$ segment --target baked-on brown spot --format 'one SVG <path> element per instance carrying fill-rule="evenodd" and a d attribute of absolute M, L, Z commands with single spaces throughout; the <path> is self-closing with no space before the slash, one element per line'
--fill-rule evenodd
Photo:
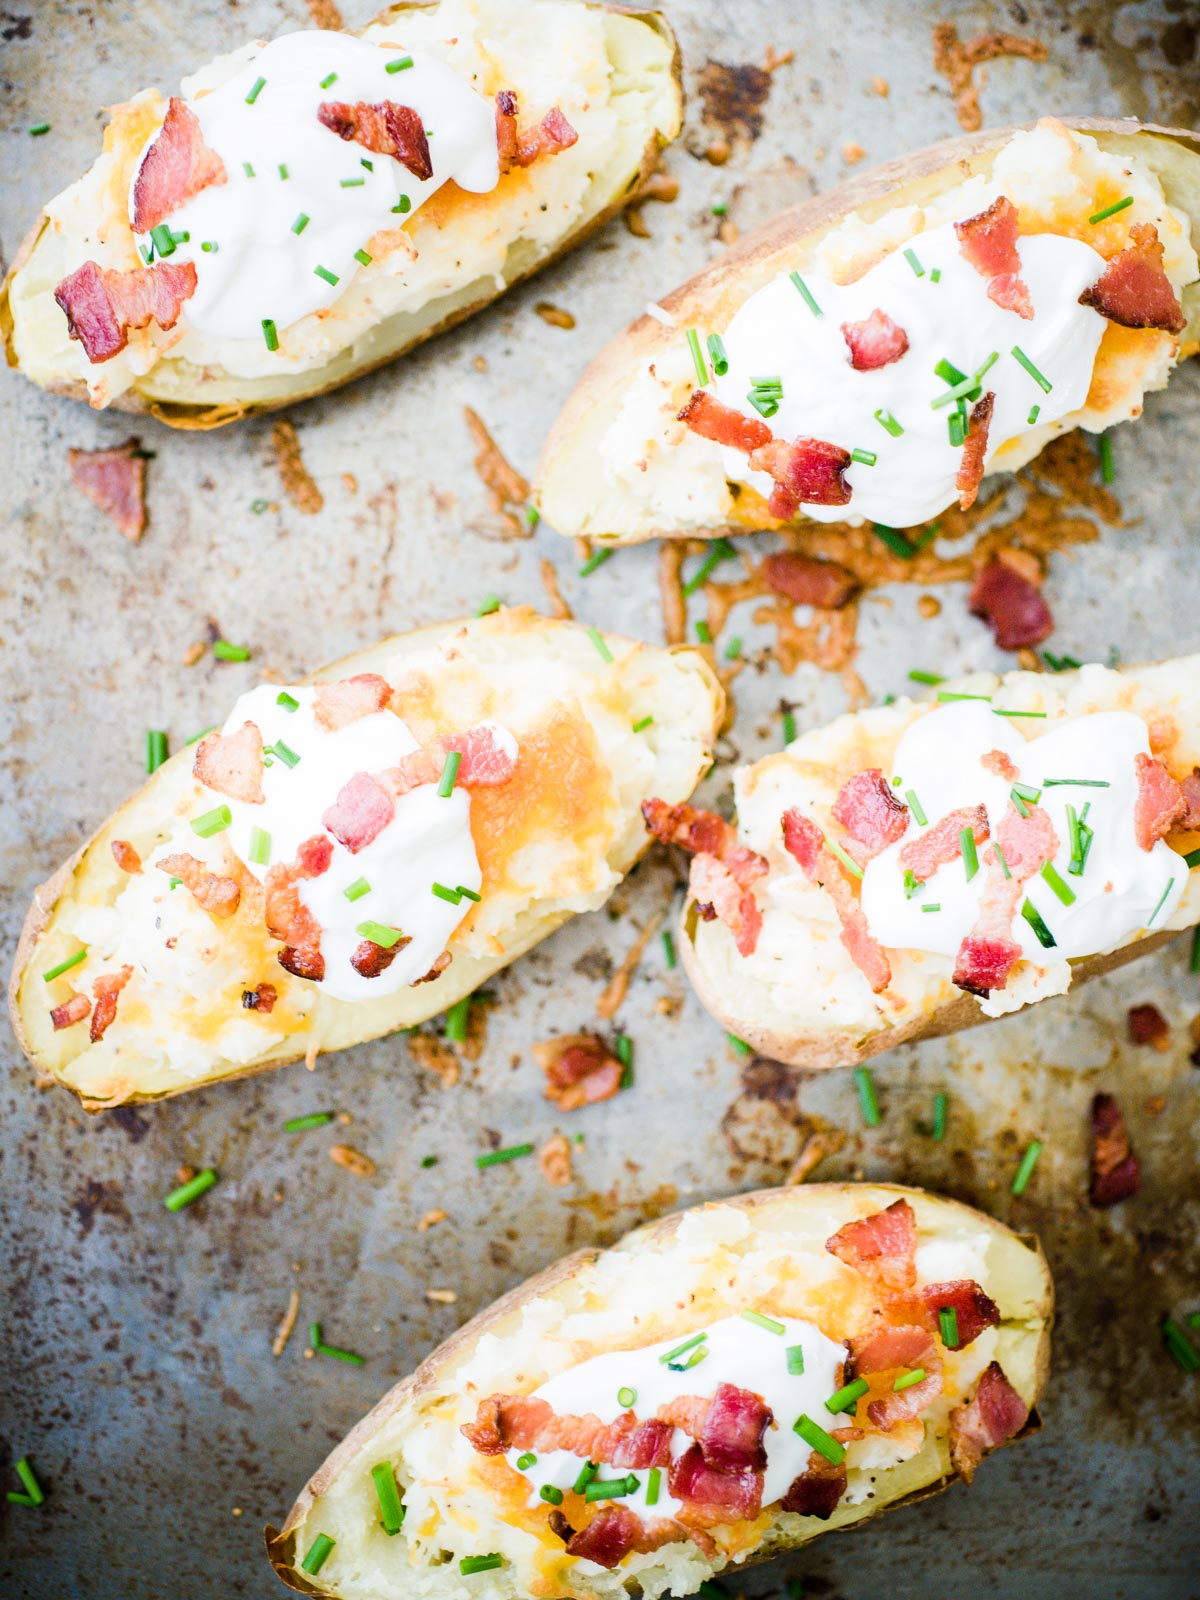
<path fill-rule="evenodd" d="M 534 309 L 537 315 L 547 324 L 568 330 L 574 328 L 576 324 L 574 316 L 568 311 L 545 301 L 536 302 Z"/>
<path fill-rule="evenodd" d="M 464 407 L 464 415 L 475 451 L 474 468 L 487 491 L 492 508 L 502 520 L 504 529 L 503 538 L 521 538 L 530 536 L 533 529 L 523 514 L 530 492 L 529 482 L 505 458 L 483 421 L 471 407 Z"/>
<path fill-rule="evenodd" d="M 282 419 L 272 425 L 271 442 L 284 493 L 296 508 L 306 514 L 315 514 L 322 510 L 324 503 L 323 495 L 304 465 L 297 433 L 293 423 Z"/>
<path fill-rule="evenodd" d="M 344 26 L 340 11 L 334 0 L 306 0 L 309 17 L 313 27 L 331 31 L 341 31 Z"/>
<path fill-rule="evenodd" d="M 732 65 L 710 60 L 700 69 L 696 80 L 701 100 L 701 114 L 703 122 L 729 139 L 741 139 L 752 142 L 760 136 L 763 126 L 763 108 L 772 88 L 772 74 L 767 68 L 751 64 Z"/>
<path fill-rule="evenodd" d="M 445 1087 L 452 1087 L 458 1083 L 461 1073 L 461 1067 L 455 1052 L 440 1039 L 431 1034 L 415 1031 L 407 1036 L 408 1049 L 417 1062 L 440 1078 Z"/>
<path fill-rule="evenodd" d="M 368 1157 L 352 1147 L 340 1144 L 335 1144 L 329 1148 L 329 1156 L 336 1163 L 354 1175 L 365 1178 L 375 1175 L 377 1165 Z"/>
<path fill-rule="evenodd" d="M 933 40 L 933 62 L 935 70 L 946 79 L 953 97 L 960 126 L 967 132 L 978 131 L 982 125 L 982 112 L 979 101 L 981 83 L 975 80 L 974 69 L 986 62 L 1003 57 L 1019 57 L 1035 61 L 1044 61 L 1048 54 L 1047 47 L 1039 40 L 996 31 L 985 32 L 961 41 L 955 23 L 945 22 L 935 26 Z"/>
<path fill-rule="evenodd" d="M 624 1003 L 630 982 L 648 945 L 664 919 L 665 910 L 652 915 L 636 938 L 615 972 L 596 1002 L 596 1013 L 601 1019 L 610 1020 Z"/>

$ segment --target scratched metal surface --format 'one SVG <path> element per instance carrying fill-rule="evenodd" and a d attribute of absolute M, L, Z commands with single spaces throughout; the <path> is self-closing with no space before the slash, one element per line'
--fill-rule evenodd
<path fill-rule="evenodd" d="M 1181 946 L 1036 1012 L 878 1063 L 883 1125 L 864 1131 L 849 1077 L 803 1078 L 737 1060 L 653 944 L 618 1019 L 636 1043 L 636 1088 L 564 1122 L 585 1134 L 570 1189 L 549 1190 L 529 1160 L 477 1174 L 472 1158 L 492 1141 L 541 1140 L 564 1123 L 541 1096 L 529 1042 L 589 1023 L 604 975 L 674 889 L 673 866 L 661 858 L 645 864 L 607 914 L 574 923 L 492 985 L 485 1053 L 447 1090 L 398 1038 L 140 1111 L 87 1118 L 63 1091 L 38 1091 L 4 1024 L 0 1112 L 0 1476 L 29 1451 L 51 1494 L 40 1511 L 0 1504 L 0 1592 L 14 1600 L 275 1595 L 259 1539 L 330 1447 L 394 1380 L 476 1309 L 568 1248 L 613 1236 L 660 1211 L 779 1178 L 815 1120 L 849 1135 L 821 1177 L 891 1177 L 944 1189 L 1042 1235 L 1058 1280 L 1062 1309 L 1043 1434 L 989 1463 L 976 1483 L 749 1576 L 755 1594 L 801 1577 L 812 1596 L 903 1600 L 975 1587 L 997 1597 L 1089 1594 L 1159 1600 L 1200 1594 L 1200 1392 L 1160 1352 L 1157 1319 L 1200 1307 L 1196 1127 L 1200 1075 L 1186 1060 L 1200 989 Z M 471 609 L 486 592 L 539 602 L 538 559 L 550 557 L 582 619 L 660 637 L 653 548 L 629 550 L 580 584 L 573 551 L 546 529 L 526 544 L 503 543 L 472 471 L 461 407 L 473 404 L 522 468 L 584 361 L 632 310 L 700 265 L 716 249 L 710 206 L 726 199 L 740 225 L 841 176 L 848 139 L 878 161 L 956 131 L 953 109 L 929 59 L 936 5 L 864 0 L 828 7 L 677 0 L 671 7 L 689 63 L 758 64 L 770 44 L 797 54 L 769 83 L 741 73 L 729 109 L 749 117 L 723 170 L 698 156 L 716 134 L 694 94 L 686 134 L 668 160 L 681 196 L 646 213 L 654 238 L 634 239 L 619 222 L 563 266 L 406 363 L 295 413 L 306 461 L 327 498 L 323 514 L 304 517 L 281 499 L 265 423 L 193 438 L 148 425 L 151 531 L 131 548 L 68 485 L 65 449 L 123 440 L 130 424 L 48 398 L 13 377 L 0 383 L 3 944 L 7 964 L 30 889 L 139 781 L 144 728 L 169 728 L 174 744 L 211 721 L 263 670 L 297 672 L 400 629 Z M 303 0 L 8 0 L 0 13 L 0 245 L 9 260 L 39 201 L 82 171 L 99 143 L 101 104 L 181 72 L 243 38 L 305 24 Z M 1192 551 L 1200 442 L 1200 374 L 1194 362 L 1117 442 L 1118 488 L 1130 524 L 1053 561 L 1057 649 L 1137 659 L 1200 648 Z M 992 125 L 1060 108 L 1200 125 L 1199 13 L 1183 2 L 1054 5 L 956 5 L 961 29 L 1015 26 L 1048 42 L 1050 61 L 993 66 L 982 102 Z M 999 660 L 953 590 L 939 619 L 920 620 L 911 589 L 863 607 L 861 673 L 875 695 L 901 689 L 908 666 L 965 667 Z M 1085 1205 L 1085 1108 L 1098 1086 L 1120 1091 L 1147 1174 L 1140 1198 L 1103 1217 Z M 779 695 L 798 701 L 801 723 L 842 709 L 841 683 L 805 666 L 785 684 L 773 666 L 738 680 L 736 743 L 749 756 L 778 741 Z M 300 1332 L 275 1360 L 270 1337 L 295 1284 L 301 1319 L 367 1356 L 361 1369 L 305 1356 Z M 180 663 L 208 617 L 254 650 L 250 666 Z M 1174 1024 L 1170 1051 L 1135 1050 L 1123 1032 L 1126 1006 L 1153 998 Z M 218 1167 L 220 1187 L 177 1217 L 160 1206 L 180 1163 Z M 940 1087 L 952 1095 L 949 1137 L 936 1146 L 913 1129 Z M 1036 1134 L 1047 1150 L 1024 1198 L 1008 1192 L 1019 1150 Z M 335 1137 L 370 1154 L 378 1175 L 356 1179 L 327 1159 Z M 350 1123 L 286 1137 L 283 1120 L 324 1107 Z M 546 325 L 532 310 L 544 298 L 576 315 L 573 332 Z M 422 1234 L 415 1222 L 438 1205 L 450 1219 Z M 454 1305 L 427 1302 L 429 1287 L 457 1291 Z M 886 100 L 867 91 L 873 73 L 890 81 Z"/>

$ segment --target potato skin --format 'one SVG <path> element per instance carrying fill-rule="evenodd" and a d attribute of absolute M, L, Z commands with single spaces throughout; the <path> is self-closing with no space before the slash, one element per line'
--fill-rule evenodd
<path fill-rule="evenodd" d="M 277 1575 L 292 1591 L 311 1596 L 329 1593 L 311 1584 L 298 1569 L 297 1534 L 313 1504 L 386 1420 L 407 1403 L 435 1383 L 442 1368 L 538 1296 L 548 1293 L 605 1253 L 599 1249 L 584 1249 L 564 1258 L 512 1290 L 467 1322 L 424 1360 L 414 1373 L 393 1387 L 330 1454 L 302 1490 L 280 1530 L 269 1525 L 263 1530 L 267 1555 Z M 839 1195 L 869 1192 L 883 1206 L 895 1199 L 918 1196 L 950 1214 L 966 1216 L 978 1224 L 1006 1235 L 1012 1232 L 967 1204 L 909 1186 L 881 1183 L 813 1183 L 787 1190 L 765 1189 L 723 1199 L 717 1203 L 749 1211 L 773 1204 L 794 1204 L 799 1208 Z M 1048 1377 L 1055 1290 L 1043 1252 L 1035 1239 L 1023 1238 L 1035 1251 L 1043 1288 L 1032 1316 L 1040 1322 L 1034 1368 L 1036 1389 L 1028 1423 L 1015 1438 L 1021 1439 L 1041 1429 L 1036 1407 Z M 612 1248 L 620 1250 L 633 1240 L 669 1240 L 689 1212 L 682 1211 L 657 1219 L 626 1236 Z M 864 1522 L 880 1513 L 936 1495 L 960 1475 L 952 1471 L 946 1479 L 876 1508 L 860 1521 Z M 768 1552 L 750 1555 L 738 1567 L 756 1565 L 796 1545 L 775 1542 Z"/>
<path fill-rule="evenodd" d="M 641 542 L 651 537 L 678 538 L 710 537 L 783 525 L 757 515 L 731 520 L 725 528 L 668 530 L 626 535 L 584 525 L 572 511 L 570 485 L 588 479 L 584 467 L 631 374 L 681 338 L 678 329 L 708 323 L 724 325 L 742 302 L 741 282 L 780 270 L 798 249 L 807 247 L 855 211 L 886 211 L 940 193 L 966 177 L 1014 135 L 1035 125 L 1025 124 L 965 135 L 937 143 L 859 174 L 750 230 L 692 278 L 658 301 L 676 322 L 675 330 L 643 313 L 594 357 L 565 403 L 543 445 L 534 474 L 533 500 L 545 519 L 562 534 L 572 537 L 582 534 L 613 544 Z M 1176 141 L 1200 156 L 1200 132 L 1125 119 L 1062 117 L 1067 128 L 1094 135 L 1156 135 Z M 1200 216 L 1193 216 L 1194 229 L 1200 234 Z"/>
<path fill-rule="evenodd" d="M 506 281 L 503 289 L 485 294 L 469 304 L 461 305 L 413 339 L 386 354 L 364 362 L 334 378 L 322 382 L 318 369 L 288 397 L 236 405 L 226 402 L 210 405 L 155 402 L 130 388 L 106 409 L 151 417 L 180 431 L 209 431 L 251 416 L 276 411 L 328 393 L 388 364 L 442 332 L 462 322 L 512 288 L 554 263 L 632 203 L 655 170 L 661 150 L 678 136 L 683 120 L 682 56 L 674 31 L 663 13 L 604 0 L 587 0 L 587 4 L 641 20 L 668 42 L 672 49 L 670 73 L 677 103 L 674 125 L 667 135 L 652 129 L 646 140 L 639 165 L 621 194 L 562 238 L 554 249 Z M 13 321 L 8 298 L 9 285 L 31 256 L 49 222 L 42 213 L 20 243 L 15 257 L 0 286 L 0 339 L 8 367 L 20 369 L 13 341 Z M 47 386 L 47 392 L 88 403 L 86 385 L 66 382 Z M 384 8 L 379 17 L 390 17 L 436 4 L 436 0 L 401 0 Z"/>

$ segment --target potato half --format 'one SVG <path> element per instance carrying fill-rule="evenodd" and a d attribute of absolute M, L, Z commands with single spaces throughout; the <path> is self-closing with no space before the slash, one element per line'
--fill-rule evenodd
<path fill-rule="evenodd" d="M 402 293 L 404 281 L 380 277 L 372 296 L 384 314 L 373 325 L 361 317 L 339 330 L 338 301 L 324 317 L 328 349 L 276 375 L 241 375 L 196 347 L 190 360 L 167 353 L 110 400 L 117 409 L 150 413 L 174 427 L 205 430 L 326 392 L 394 359 L 446 327 L 459 322 L 571 248 L 631 200 L 681 126 L 683 105 L 679 56 L 672 30 L 659 12 L 573 0 L 536 0 L 554 14 L 541 35 L 522 0 L 420 0 L 389 6 L 361 32 L 386 39 L 388 27 L 418 19 L 421 48 L 448 54 L 467 32 L 475 47 L 469 63 L 486 94 L 510 86 L 527 105 L 543 101 L 538 76 L 560 84 L 566 59 L 581 72 L 579 143 L 564 155 L 509 174 L 487 195 L 467 195 L 450 184 L 413 215 L 406 228 L 429 289 Z M 56 285 L 89 256 L 94 236 L 132 241 L 124 199 L 133 165 L 166 109 L 163 98 L 153 93 L 114 108 L 103 155 L 86 177 L 49 205 L 22 245 L 0 291 L 0 330 L 8 362 L 49 391 L 87 400 L 86 361 L 53 297 Z M 457 36 L 444 45 L 435 30 L 444 17 L 444 32 Z M 498 73 L 512 81 L 490 83 Z"/>
<path fill-rule="evenodd" d="M 781 527 L 754 486 L 727 481 L 715 465 L 701 483 L 699 470 L 718 448 L 690 435 L 672 419 L 695 385 L 685 331 L 722 333 L 746 299 L 783 273 L 805 268 L 837 229 L 846 229 L 836 248 L 845 282 L 922 229 L 922 211 L 974 176 L 988 177 L 998 154 L 1020 129 L 1004 128 L 952 139 L 882 165 L 755 228 L 660 302 L 660 318 L 646 312 L 599 352 L 581 377 L 545 441 L 535 475 L 535 500 L 545 519 L 562 534 L 623 545 L 656 537 L 709 537 Z M 1200 135 L 1186 130 L 1097 118 L 1065 119 L 1066 128 L 1091 135 L 1103 155 L 1118 157 L 1117 182 L 1126 168 L 1161 185 L 1162 196 L 1191 227 L 1192 245 L 1200 236 Z M 1015 469 L 1055 432 L 1077 425 L 1098 429 L 1139 412 L 1153 341 L 1169 340 L 1167 334 L 1111 326 L 1102 347 L 1092 391 L 1083 418 L 1033 431 L 1030 447 L 992 464 Z M 1097 200 L 1073 192 L 1069 198 L 1046 195 L 1037 206 L 1044 230 L 1090 235 L 1086 212 L 1109 204 L 1112 173 L 1106 173 Z M 1177 346 L 1180 357 L 1200 349 L 1200 279 L 1182 288 L 1182 308 L 1188 321 Z M 910 207 L 912 217 L 889 242 L 885 218 L 903 218 Z M 652 394 L 646 392 L 647 370 L 657 362 Z"/>
<path fill-rule="evenodd" d="M 385 1396 L 332 1453 L 303 1489 L 280 1531 L 267 1529 L 267 1551 L 278 1575 L 296 1592 L 355 1600 L 398 1600 L 411 1596 L 515 1600 L 532 1595 L 601 1600 L 693 1594 L 705 1579 L 802 1546 L 829 1529 L 851 1527 L 885 1510 L 935 1493 L 954 1479 L 945 1409 L 930 1411 L 914 1454 L 892 1466 L 872 1469 L 827 1520 L 777 1510 L 765 1512 L 742 1538 L 739 1525 L 718 1526 L 710 1559 L 689 1542 L 673 1542 L 648 1555 L 632 1554 L 611 1571 L 568 1558 L 541 1511 L 502 1509 L 457 1431 L 490 1393 L 528 1393 L 590 1347 L 629 1348 L 738 1311 L 751 1278 L 762 1306 L 813 1320 L 834 1339 L 842 1338 L 846 1304 L 802 1284 L 820 1274 L 826 1240 L 843 1225 L 906 1198 L 915 1213 L 918 1244 L 974 1251 L 976 1279 L 1000 1310 L 992 1355 L 1031 1411 L 1042 1392 L 1048 1371 L 1054 1288 L 1040 1247 L 966 1205 L 921 1191 L 874 1183 L 830 1183 L 761 1191 L 672 1215 L 634 1231 L 609 1251 L 583 1250 L 564 1259 L 471 1320 Z M 387 1461 L 411 1507 L 398 1537 L 383 1532 L 371 1468 Z M 459 1559 L 473 1551 L 500 1552 L 503 1565 L 475 1576 L 460 1576 Z M 335 1544 L 316 1577 L 300 1565 L 321 1533 Z M 637 1308 L 638 1336 L 622 1318 Z M 960 1394 L 975 1383 L 964 1371 Z M 959 1386 L 948 1364 L 947 1386 Z"/>
<path fill-rule="evenodd" d="M 204 976 L 164 968 L 160 936 L 147 935 L 144 916 L 133 922 L 119 898 L 136 882 L 114 860 L 113 841 L 128 841 L 144 862 L 186 814 L 196 815 L 215 799 L 192 775 L 194 750 L 184 748 L 166 762 L 35 895 L 17 950 L 10 988 L 11 1015 L 19 1039 L 33 1063 L 77 1094 L 89 1110 L 159 1098 L 225 1078 L 248 1075 L 418 1024 L 465 996 L 576 913 L 599 906 L 647 847 L 640 802 L 659 791 L 684 800 L 707 769 L 725 705 L 722 689 L 700 651 L 668 651 L 514 608 L 487 617 L 431 627 L 391 638 L 319 671 L 306 681 L 332 681 L 371 671 L 398 681 L 409 662 L 445 645 L 454 651 L 455 675 L 442 689 L 436 680 L 410 705 L 402 689 L 394 704 L 414 728 L 461 729 L 494 715 L 507 721 L 525 754 L 510 782 L 473 792 L 473 834 L 483 874 L 483 900 L 451 936 L 452 964 L 438 977 L 375 999 L 340 1001 L 281 967 L 264 925 L 246 905 L 224 922 L 200 913 Z M 112 1027 L 97 1044 L 83 1023 L 55 1031 L 49 1011 L 75 993 L 89 994 L 96 970 L 135 967 Z M 116 907 L 115 947 L 47 982 L 44 975 L 87 943 L 76 935 L 79 918 Z M 279 996 L 269 1017 L 243 1008 L 243 990 L 268 980 Z M 534 681 L 554 688 L 528 699 Z M 494 685 L 510 665 L 509 687 Z M 261 1044 L 244 1029 L 262 1029 Z"/>

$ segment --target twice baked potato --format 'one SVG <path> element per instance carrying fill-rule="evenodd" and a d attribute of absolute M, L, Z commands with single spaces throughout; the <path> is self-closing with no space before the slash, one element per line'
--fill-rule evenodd
<path fill-rule="evenodd" d="M 174 426 L 206 429 L 332 389 L 392 359 L 477 309 L 569 248 L 628 201 L 682 124 L 680 73 L 674 36 L 660 13 L 579 0 L 440 0 L 391 5 L 357 35 L 312 29 L 237 49 L 184 81 L 179 99 L 148 90 L 113 109 L 102 154 L 87 174 L 50 203 L 22 247 L 0 294 L 0 328 L 9 362 L 46 389 L 126 410 L 149 411 Z"/>
<path fill-rule="evenodd" d="M 161 1097 L 410 1027 L 451 1006 L 574 914 L 600 906 L 647 845 L 638 807 L 660 789 L 682 801 L 708 768 L 724 705 L 721 687 L 700 652 L 656 648 L 515 608 L 393 637 L 289 687 L 266 683 L 242 696 L 224 725 L 176 754 L 36 894 L 17 951 L 10 993 L 14 1028 L 32 1062 L 75 1092 L 89 1110 Z"/>
<path fill-rule="evenodd" d="M 734 773 L 737 826 L 709 813 L 653 803 L 644 810 L 655 835 L 695 852 L 680 937 L 684 964 L 702 1002 L 723 1025 L 767 1056 L 811 1069 L 852 1065 L 900 1043 L 953 1032 L 1021 1008 L 1147 953 L 1200 919 L 1200 849 L 1200 656 L 1149 666 L 975 675 L 943 684 L 929 695 L 845 715 Z"/>
<path fill-rule="evenodd" d="M 752 230 L 603 349 L 581 378 L 545 443 L 536 475 L 536 503 L 560 533 L 616 543 L 778 528 L 796 518 L 909 526 L 929 520 L 953 502 L 972 503 L 984 473 L 1016 469 L 1058 434 L 1078 426 L 1096 432 L 1141 413 L 1144 393 L 1163 386 L 1178 360 L 1200 348 L 1200 277 L 1194 240 L 1200 231 L 1200 136 L 1126 121 L 1044 119 L 1035 126 L 966 135 L 889 163 Z"/>
<path fill-rule="evenodd" d="M 696 1208 L 641 1227 L 609 1251 L 585 1250 L 564 1259 L 472 1320 L 383 1398 L 314 1474 L 279 1531 L 267 1529 L 269 1558 L 287 1585 L 301 1593 L 364 1600 L 476 1595 L 491 1600 L 536 1596 L 599 1600 L 693 1594 L 705 1579 L 760 1561 L 971 1476 L 985 1451 L 1026 1431 L 1047 1375 L 1054 1290 L 1039 1247 L 966 1205 L 917 1190 L 862 1182 L 763 1191 Z"/>

